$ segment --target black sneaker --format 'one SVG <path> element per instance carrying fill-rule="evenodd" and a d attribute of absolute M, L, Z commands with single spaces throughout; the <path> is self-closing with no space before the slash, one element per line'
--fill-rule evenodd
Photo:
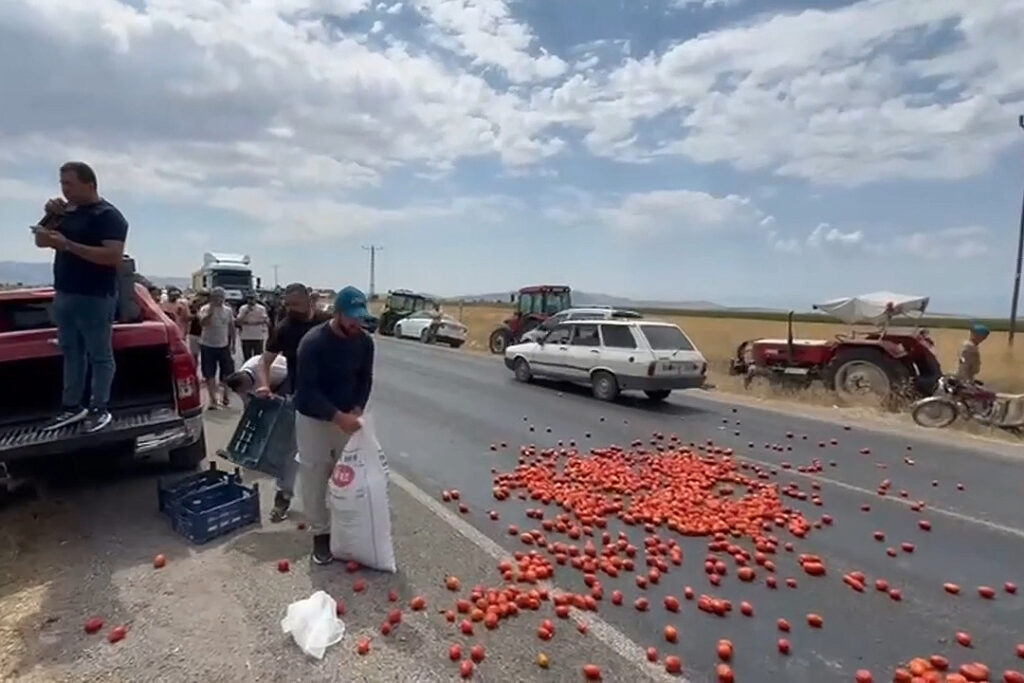
<path fill-rule="evenodd" d="M 42 429 L 47 430 L 56 430 L 74 424 L 83 420 L 87 417 L 88 412 L 85 408 L 77 407 L 75 408 L 65 408 L 49 423 Z"/>
<path fill-rule="evenodd" d="M 106 409 L 90 409 L 83 423 L 83 428 L 86 433 L 95 433 L 107 427 L 112 422 L 112 415 Z"/>
<path fill-rule="evenodd" d="M 290 506 L 290 500 L 282 490 L 275 492 L 274 505 L 270 514 L 270 522 L 277 523 L 287 519 Z"/>
<path fill-rule="evenodd" d="M 326 565 L 332 563 L 334 558 L 330 550 L 330 534 L 318 534 L 313 537 L 313 550 L 311 554 L 311 559 L 314 564 L 321 565 Z"/>

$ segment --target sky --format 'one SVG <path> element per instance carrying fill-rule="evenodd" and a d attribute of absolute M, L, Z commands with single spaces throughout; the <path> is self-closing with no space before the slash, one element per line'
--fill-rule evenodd
<path fill-rule="evenodd" d="M 635 298 L 799 308 L 834 297 L 883 290 L 930 295 L 935 311 L 1008 314 L 1024 183 L 1024 70 L 1019 39 L 1024 33 L 1024 0 L 215 0 L 2 0 L 0 15 L 0 260 L 47 261 L 52 254 L 34 247 L 27 226 L 39 218 L 44 200 L 59 193 L 57 167 L 72 158 L 94 166 L 102 195 L 123 210 L 131 225 L 127 249 L 145 274 L 188 277 L 207 251 L 247 252 L 265 284 L 298 280 L 320 287 L 369 284 L 369 244 L 378 245 L 376 290 L 403 287 L 447 296 L 509 290 L 544 282 Z"/>

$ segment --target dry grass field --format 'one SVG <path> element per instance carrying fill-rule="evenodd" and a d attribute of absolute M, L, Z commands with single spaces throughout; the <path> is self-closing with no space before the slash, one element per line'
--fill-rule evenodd
<path fill-rule="evenodd" d="M 726 375 L 729 360 L 733 358 L 738 344 L 747 339 L 769 336 L 784 337 L 786 333 L 785 323 L 776 321 L 711 317 L 660 315 L 654 317 L 676 323 L 687 332 L 708 359 L 711 368 L 712 380 L 718 388 L 725 390 L 742 390 L 739 381 Z M 1024 393 L 1024 349 L 1018 348 L 1015 352 L 1008 349 L 1006 332 L 994 332 L 982 347 L 983 364 L 982 379 L 997 391 Z M 461 308 L 461 321 L 468 326 L 471 335 L 466 347 L 474 351 L 487 352 L 487 339 L 492 330 L 510 315 L 510 309 L 496 306 L 466 305 Z M 955 369 L 959 347 L 967 336 L 966 330 L 950 329 L 930 329 L 938 350 L 939 359 L 945 369 Z M 795 335 L 804 338 L 830 338 L 839 333 L 849 333 L 850 327 L 840 324 L 807 323 L 795 322 Z M 445 311 L 456 317 L 460 316 L 459 304 L 451 303 L 444 306 Z"/>

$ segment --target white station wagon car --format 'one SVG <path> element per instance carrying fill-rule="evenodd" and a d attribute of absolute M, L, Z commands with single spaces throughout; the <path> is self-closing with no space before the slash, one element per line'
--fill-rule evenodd
<path fill-rule="evenodd" d="M 395 326 L 395 336 L 399 338 L 415 338 L 424 343 L 432 343 L 436 341 L 447 344 L 454 348 L 459 348 L 465 343 L 467 335 L 467 327 L 450 315 L 434 311 L 418 311 L 399 320 Z"/>
<path fill-rule="evenodd" d="M 707 360 L 679 327 L 671 323 L 642 320 L 609 320 L 594 321 L 565 321 L 551 330 L 539 341 L 522 343 L 510 346 L 505 350 L 505 363 L 519 381 L 530 382 L 535 376 L 590 385 L 596 398 L 607 401 L 614 400 L 622 391 L 641 390 L 653 401 L 665 400 L 673 390 L 702 387 L 706 379 Z"/>
<path fill-rule="evenodd" d="M 537 341 L 546 335 L 551 330 L 563 322 L 575 320 L 639 319 L 643 317 L 641 313 L 631 310 L 614 308 L 610 306 L 593 306 L 589 307 L 578 307 L 566 309 L 559 312 L 543 321 L 539 326 L 522 334 L 520 338 L 520 342 Z"/>

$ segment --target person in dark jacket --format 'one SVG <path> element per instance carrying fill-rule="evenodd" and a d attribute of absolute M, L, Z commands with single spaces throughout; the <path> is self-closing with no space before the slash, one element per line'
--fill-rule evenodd
<path fill-rule="evenodd" d="M 335 299 L 332 319 L 310 330 L 303 338 L 298 349 L 294 403 L 296 411 L 296 437 L 299 463 L 297 483 L 305 508 L 304 512 L 313 535 L 312 561 L 317 564 L 329 564 L 333 559 L 330 549 L 330 523 L 327 505 L 327 486 L 335 464 L 350 436 L 361 428 L 360 417 L 365 409 L 372 388 L 374 345 L 372 338 L 363 330 L 363 322 L 370 317 L 365 294 L 350 285 L 340 290 Z"/>

